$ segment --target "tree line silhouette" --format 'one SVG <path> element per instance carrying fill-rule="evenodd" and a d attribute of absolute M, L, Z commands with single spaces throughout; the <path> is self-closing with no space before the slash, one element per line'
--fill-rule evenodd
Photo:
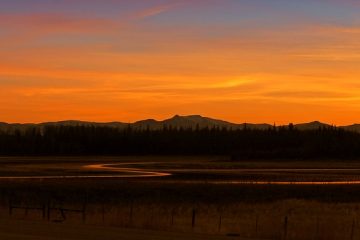
<path fill-rule="evenodd" d="M 0 131 L 0 155 L 230 155 L 234 160 L 249 159 L 310 159 L 314 158 L 321 159 L 335 158 L 340 159 L 360 158 L 360 134 L 334 127 L 323 127 L 312 130 L 299 130 L 290 125 L 286 127 L 274 127 L 264 130 L 247 128 L 235 130 L 217 127 L 211 128 L 177 128 L 165 125 L 161 130 L 137 129 L 130 127 L 121 129 L 103 126 L 46 126 L 42 128 L 34 127 L 26 130 Z"/>

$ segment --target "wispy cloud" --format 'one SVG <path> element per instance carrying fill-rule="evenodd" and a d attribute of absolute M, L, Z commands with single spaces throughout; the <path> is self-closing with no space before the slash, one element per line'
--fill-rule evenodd
<path fill-rule="evenodd" d="M 91 31 L 100 30 L 106 25 L 113 24 L 113 22 L 109 20 L 103 18 L 70 16 L 65 14 L 57 13 L 36 13 L 32 14 L 0 14 L 0 26 L 7 28 L 14 28 L 20 30 L 26 30 L 48 32 L 76 32 L 78 33 Z"/>
<path fill-rule="evenodd" d="M 99 34 L 114 34 L 114 32 L 119 33 L 119 31 L 130 26 L 135 22 L 159 15 L 175 9 L 180 6 L 184 5 L 184 2 L 174 1 L 172 3 L 166 4 L 154 5 L 146 8 L 134 10 L 128 14 L 117 17 L 105 17 L 82 15 L 72 15 L 68 13 L 60 12 L 51 12 L 7 14 L 0 13 L 0 26 L 6 34 L 2 37 L 1 42 L 4 43 L 14 44 L 27 42 L 46 35 L 55 34 L 74 34 L 78 35 Z"/>
<path fill-rule="evenodd" d="M 156 16 L 163 13 L 167 12 L 180 6 L 181 4 L 182 3 L 176 2 L 174 3 L 166 4 L 153 6 L 149 8 L 142 10 L 133 14 L 132 15 L 131 19 L 134 20 L 140 20 L 151 17 Z"/>

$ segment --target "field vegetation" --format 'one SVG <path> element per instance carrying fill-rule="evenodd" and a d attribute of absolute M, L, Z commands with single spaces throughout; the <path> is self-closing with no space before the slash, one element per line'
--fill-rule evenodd
<path fill-rule="evenodd" d="M 331 181 L 341 179 L 352 180 L 356 178 L 357 172 L 348 173 L 345 169 L 360 169 L 360 164 L 355 161 L 330 161 L 325 166 L 331 172 L 325 172 L 323 161 L 271 161 L 267 160 L 235 161 L 223 156 L 203 157 L 156 157 L 4 157 L 0 158 L 1 176 L 77 174 L 90 174 L 89 170 L 83 170 L 82 166 L 90 164 L 117 164 L 123 167 L 172 172 L 172 176 L 156 178 L 138 178 L 124 179 L 120 178 L 92 179 L 36 179 L 30 180 L 0 179 L 0 219 L 15 221 L 19 220 L 43 222 L 45 226 L 49 221 L 68 226 L 95 226 L 146 229 L 159 231 L 210 234 L 216 236 L 230 236 L 254 239 L 284 239 L 293 240 L 322 239 L 326 240 L 347 239 L 352 240 L 360 237 L 360 185 L 279 185 L 231 184 L 235 180 L 251 179 L 256 180 L 262 179 L 279 180 L 290 179 L 294 181 L 327 179 Z M 298 169 L 315 169 L 305 176 Z M 270 174 L 261 171 L 265 169 L 276 171 Z M 96 172 L 91 174 L 103 174 L 107 171 Z"/>

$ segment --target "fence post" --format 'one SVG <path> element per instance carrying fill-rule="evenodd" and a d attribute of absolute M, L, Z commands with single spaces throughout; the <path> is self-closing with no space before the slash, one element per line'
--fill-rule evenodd
<path fill-rule="evenodd" d="M 105 219 L 105 203 L 103 203 L 102 206 L 102 221 L 104 225 Z"/>
<path fill-rule="evenodd" d="M 43 221 L 46 217 L 46 205 L 47 204 L 43 203 L 42 208 L 42 215 Z"/>
<path fill-rule="evenodd" d="M 84 224 L 86 221 L 86 202 L 83 203 L 82 216 L 82 220 Z"/>
<path fill-rule="evenodd" d="M 173 208 L 171 212 L 171 226 L 175 225 L 174 224 L 174 221 L 175 209 Z"/>
<path fill-rule="evenodd" d="M 283 240 L 286 240 L 287 238 L 287 236 L 288 232 L 287 234 L 288 230 L 288 216 L 285 216 L 284 223 L 284 229 L 283 236 Z"/>
<path fill-rule="evenodd" d="M 258 225 L 259 217 L 260 216 L 256 215 L 255 226 L 255 235 L 256 239 L 258 236 Z"/>
<path fill-rule="evenodd" d="M 318 239 L 320 235 L 320 220 L 318 215 L 316 218 L 316 233 L 315 238 Z"/>
<path fill-rule="evenodd" d="M 218 228 L 218 232 L 221 232 L 222 222 L 222 214 L 220 214 Z"/>
<path fill-rule="evenodd" d="M 9 203 L 9 215 L 12 216 L 12 201 L 10 198 Z"/>
<path fill-rule="evenodd" d="M 133 201 L 131 201 L 130 206 L 129 221 L 129 225 L 132 226 L 133 220 Z"/>
<path fill-rule="evenodd" d="M 195 226 L 196 216 L 196 211 L 194 208 L 192 211 L 192 228 L 193 230 Z"/>
<path fill-rule="evenodd" d="M 354 236 L 355 222 L 355 218 L 354 218 L 352 223 L 351 230 L 350 240 L 354 240 Z"/>
<path fill-rule="evenodd" d="M 47 205 L 47 220 L 50 221 L 51 217 L 51 202 L 49 198 Z"/>

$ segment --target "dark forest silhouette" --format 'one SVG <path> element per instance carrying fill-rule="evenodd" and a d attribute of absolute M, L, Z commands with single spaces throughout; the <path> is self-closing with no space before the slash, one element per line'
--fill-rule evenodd
<path fill-rule="evenodd" d="M 291 125 L 284 127 L 272 127 L 265 130 L 247 128 L 235 130 L 217 127 L 211 128 L 191 128 L 185 129 L 166 126 L 158 130 L 142 129 L 134 129 L 130 126 L 122 129 L 94 126 L 47 126 L 43 128 L 30 128 L 25 131 L 0 131 L 0 155 L 7 155 L 230 155 L 234 160 L 247 159 L 311 159 L 316 158 L 328 159 L 335 158 L 339 159 L 356 158 L 360 157 L 360 134 L 335 127 L 322 127 L 312 130 L 297 130 Z"/>

